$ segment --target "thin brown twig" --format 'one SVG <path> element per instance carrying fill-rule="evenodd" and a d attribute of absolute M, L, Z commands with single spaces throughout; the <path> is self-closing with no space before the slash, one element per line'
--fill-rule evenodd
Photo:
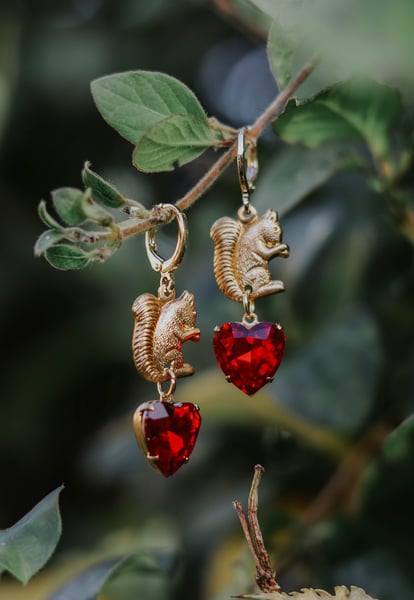
<path fill-rule="evenodd" d="M 254 540 L 261 567 L 264 572 L 263 575 L 267 577 L 267 573 L 273 573 L 269 556 L 265 547 L 260 525 L 258 521 L 258 488 L 264 469 L 261 465 L 256 465 L 253 479 L 248 501 L 248 517 L 250 529 L 254 534 Z"/>
<path fill-rule="evenodd" d="M 284 109 L 291 96 L 301 84 L 310 74 L 316 66 L 317 60 L 310 60 L 299 72 L 286 87 L 277 96 L 273 101 L 250 127 L 246 129 L 246 143 L 255 144 L 267 125 L 275 119 Z M 237 156 L 237 138 L 235 134 L 234 139 L 227 140 L 230 146 L 218 159 L 198 182 L 181 198 L 176 202 L 176 206 L 183 211 L 187 209 L 206 192 Z M 149 213 L 149 217 L 144 219 L 137 219 L 119 223 L 122 239 L 144 232 L 154 226 L 167 221 L 167 215 L 162 215 L 156 206 Z"/>
<path fill-rule="evenodd" d="M 238 515 L 242 528 L 245 537 L 251 553 L 256 563 L 256 568 L 260 570 L 260 563 L 258 555 L 250 533 L 249 525 L 245 516 L 243 508 L 239 500 L 233 501 L 233 505 Z"/>
<path fill-rule="evenodd" d="M 237 136 L 227 151 L 221 155 L 219 159 L 215 162 L 205 174 L 189 192 L 188 192 L 180 199 L 176 202 L 176 206 L 183 211 L 193 204 L 198 198 L 205 193 L 224 171 L 236 157 L 237 153 Z"/>
<path fill-rule="evenodd" d="M 240 501 L 234 501 L 233 504 L 238 514 L 241 525 L 247 542 L 256 564 L 256 583 L 264 593 L 276 592 L 280 592 L 280 587 L 276 580 L 276 574 L 271 565 L 270 558 L 265 546 L 259 522 L 257 517 L 258 507 L 258 488 L 264 469 L 261 465 L 256 465 L 248 500 L 247 520 Z"/>

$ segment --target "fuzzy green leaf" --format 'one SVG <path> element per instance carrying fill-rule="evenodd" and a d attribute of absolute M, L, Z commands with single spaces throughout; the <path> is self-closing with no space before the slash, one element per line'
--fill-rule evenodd
<path fill-rule="evenodd" d="M 267 49 L 270 65 L 277 82 L 280 89 L 285 88 L 290 79 L 293 65 L 298 45 L 298 41 L 296 35 L 283 29 L 278 21 L 274 21 L 269 31 Z"/>
<path fill-rule="evenodd" d="M 94 202 L 91 196 L 91 192 L 90 188 L 85 192 L 82 204 L 82 209 L 83 213 L 87 219 L 96 223 L 103 227 L 107 227 L 111 225 L 114 221 L 113 215 L 101 206 Z"/>
<path fill-rule="evenodd" d="M 63 221 L 69 225 L 79 225 L 85 222 L 87 218 L 83 210 L 84 199 L 85 195 L 82 191 L 75 188 L 65 187 L 52 191 L 51 195 L 54 207 L 56 212 Z"/>
<path fill-rule="evenodd" d="M 61 521 L 58 503 L 59 495 L 63 487 L 59 487 L 39 502 L 36 506 L 11 528 L 0 531 L 0 568 L 6 570 L 23 583 L 27 583 L 36 572 L 43 567 L 54 551 L 61 535 Z"/>
<path fill-rule="evenodd" d="M 412 0 L 400 0 L 396 5 L 386 0 L 349 0 L 343 2 L 328 0 L 297 1 L 289 0 L 249 0 L 271 19 L 278 20 L 283 27 L 296 32 L 303 45 L 308 48 L 307 55 L 309 59 L 316 54 L 322 58 L 321 68 L 328 70 L 333 76 L 336 72 L 337 80 L 356 72 L 364 72 L 383 80 L 413 82 L 412 58 L 414 51 L 414 39 L 411 26 L 414 16 L 414 5 Z"/>
<path fill-rule="evenodd" d="M 130 71 L 106 76 L 93 81 L 91 85 L 92 94 L 97 107 L 101 114 L 108 124 L 129 141 L 135 145 L 151 126 L 169 116 L 176 114 L 187 114 L 207 123 L 207 117 L 198 100 L 191 90 L 178 80 L 163 73 L 142 71 Z"/>
<path fill-rule="evenodd" d="M 97 251 L 87 252 L 78 247 L 64 244 L 59 244 L 46 249 L 45 256 L 49 263 L 54 267 L 61 270 L 82 269 L 86 267 L 90 261 L 99 257 Z"/>
<path fill-rule="evenodd" d="M 47 210 L 46 203 L 43 199 L 39 204 L 38 209 L 38 213 L 40 218 L 45 225 L 53 229 L 60 230 L 64 229 L 61 224 L 56 221 L 49 213 Z"/>
<path fill-rule="evenodd" d="M 93 199 L 98 203 L 111 208 L 121 208 L 126 202 L 122 194 L 111 184 L 106 181 L 99 175 L 90 168 L 90 163 L 86 162 L 82 174 L 82 179 L 85 187 L 90 188 Z"/>
<path fill-rule="evenodd" d="M 214 132 L 209 126 L 208 121 L 201 120 L 191 115 L 173 115 L 157 123 L 145 133 L 136 147 L 133 157 L 134 163 L 137 168 L 146 172 L 169 171 L 194 159 L 210 146 L 214 146 L 217 142 L 217 138 Z"/>
<path fill-rule="evenodd" d="M 296 104 L 293 100 L 289 103 L 285 111 L 274 124 L 275 130 L 284 141 L 291 143 L 302 143 L 309 147 L 315 147 L 328 140 L 360 140 L 366 143 L 375 157 L 379 159 L 385 158 L 390 150 L 389 132 L 401 111 L 401 99 L 398 90 L 377 83 L 372 80 L 354 77 L 348 80 L 341 82 L 322 92 L 309 101 L 302 104 Z"/>
<path fill-rule="evenodd" d="M 61 230 L 50 229 L 43 232 L 39 237 L 35 245 L 35 249 L 34 250 L 35 256 L 40 256 L 45 253 L 46 250 L 60 241 L 66 237 L 65 232 Z"/>

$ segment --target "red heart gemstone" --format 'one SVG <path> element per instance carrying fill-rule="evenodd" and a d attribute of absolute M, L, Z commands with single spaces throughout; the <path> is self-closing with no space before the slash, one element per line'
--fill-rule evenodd
<path fill-rule="evenodd" d="M 165 402 L 157 400 L 140 405 L 134 416 L 134 427 L 137 439 L 148 459 L 153 466 L 165 476 L 168 477 L 175 473 L 189 458 L 194 448 L 201 422 L 201 418 L 198 407 L 190 402 L 178 403 Z"/>
<path fill-rule="evenodd" d="M 217 361 L 227 379 L 247 395 L 252 395 L 270 381 L 281 363 L 284 352 L 286 339 L 282 328 L 279 324 L 268 322 L 259 322 L 251 326 L 246 326 L 242 323 L 236 322 L 230 322 L 222 325 L 215 333 L 213 339 L 213 346 Z"/>

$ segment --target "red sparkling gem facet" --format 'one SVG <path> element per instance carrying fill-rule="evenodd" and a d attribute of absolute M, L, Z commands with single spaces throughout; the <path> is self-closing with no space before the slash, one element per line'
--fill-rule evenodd
<path fill-rule="evenodd" d="M 267 383 L 274 375 L 282 360 L 285 347 L 285 335 L 280 325 L 269 322 L 260 322 L 250 327 L 237 322 L 230 322 L 222 325 L 219 330 L 215 332 L 213 340 L 214 350 L 218 364 L 230 382 L 248 395 L 252 395 Z"/>
<path fill-rule="evenodd" d="M 153 410 L 145 411 L 145 416 L 143 420 L 143 434 L 149 455 L 157 458 L 154 463 L 158 470 L 167 477 L 175 473 L 189 458 L 193 450 L 201 423 L 201 417 L 197 406 L 189 402 L 177 403 L 154 401 L 151 406 Z"/>

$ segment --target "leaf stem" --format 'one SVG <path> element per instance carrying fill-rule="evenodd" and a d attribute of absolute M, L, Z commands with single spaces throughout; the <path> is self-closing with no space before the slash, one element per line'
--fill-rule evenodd
<path fill-rule="evenodd" d="M 255 144 L 265 128 L 271 122 L 283 111 L 288 101 L 294 92 L 311 73 L 317 64 L 317 59 L 308 62 L 281 92 L 276 97 L 273 101 L 246 131 L 246 141 Z M 237 133 L 233 140 L 229 139 L 230 146 L 218 159 L 198 182 L 182 197 L 176 202 L 176 206 L 183 211 L 187 209 L 207 191 L 237 156 Z M 148 218 L 144 219 L 132 219 L 118 223 L 123 239 L 144 232 L 154 226 L 167 222 L 168 217 L 160 211 L 158 207 L 153 207 Z"/>

